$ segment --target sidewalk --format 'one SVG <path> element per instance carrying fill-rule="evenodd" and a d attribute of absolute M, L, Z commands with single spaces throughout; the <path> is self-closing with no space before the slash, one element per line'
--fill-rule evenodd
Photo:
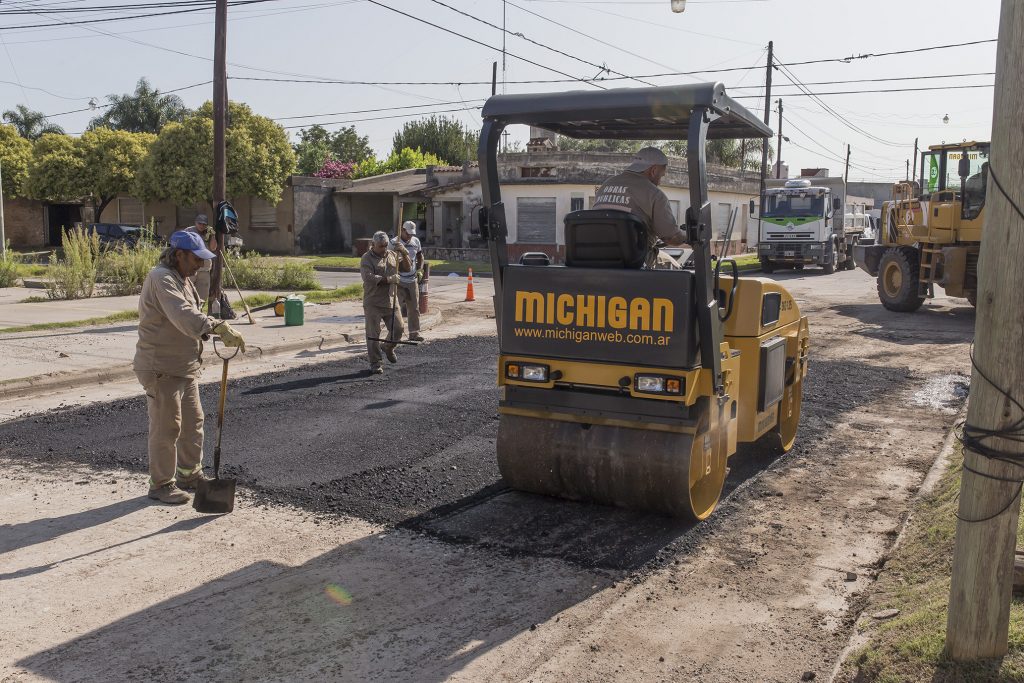
<path fill-rule="evenodd" d="M 111 325 L 0 334 L 0 355 L 4 360 L 0 372 L 0 391 L 7 399 L 46 390 L 62 390 L 126 379 L 133 376 L 131 365 L 137 339 L 137 323 L 133 321 Z M 240 305 L 236 310 L 241 316 L 232 323 L 245 338 L 248 349 L 243 362 L 257 361 L 283 354 L 341 346 L 356 354 L 365 348 L 364 319 L 361 300 L 324 304 L 306 304 L 304 326 L 288 326 L 270 310 L 253 313 L 255 325 L 249 324 Z M 23 299 L 12 296 L 9 289 L 0 289 L 0 322 L 0 326 L 76 320 L 137 308 L 138 297 L 114 297 L 75 301 L 58 301 L 31 304 L 11 303 Z M 426 331 L 442 323 L 442 310 L 464 300 L 465 278 L 444 278 L 444 282 L 431 283 L 430 313 L 421 316 L 421 328 Z M 204 364 L 209 365 L 217 363 L 210 342 L 204 345 Z M 492 293 L 490 286 L 479 283 L 477 300 L 488 301 Z"/>

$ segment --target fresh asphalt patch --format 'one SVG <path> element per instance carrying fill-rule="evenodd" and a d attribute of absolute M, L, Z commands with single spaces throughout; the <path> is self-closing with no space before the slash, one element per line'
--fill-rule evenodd
<path fill-rule="evenodd" d="M 400 350 L 400 361 L 378 377 L 366 372 L 366 360 L 357 358 L 230 380 L 223 443 L 224 475 L 255 492 L 261 504 L 293 504 L 317 513 L 350 516 L 418 531 L 452 543 L 477 545 L 512 555 L 553 556 L 584 567 L 631 571 L 670 553 L 686 552 L 694 524 L 657 516 L 509 491 L 500 480 L 494 453 L 497 423 L 496 338 L 460 337 Z M 139 488 L 145 487 L 147 422 L 144 398 L 139 397 L 33 415 L 0 425 L 0 455 L 59 467 L 64 461 L 139 471 Z M 812 362 L 804 394 L 803 421 L 795 457 L 844 448 L 830 439 L 834 415 L 878 399 L 879 385 L 896 392 L 917 379 L 911 371 L 856 360 Z M 733 456 L 725 497 L 770 467 L 778 456 L 755 446 Z M 208 419 L 214 417 L 218 386 L 212 383 L 202 390 Z M 208 460 L 215 436 L 214 419 L 207 420 Z"/>

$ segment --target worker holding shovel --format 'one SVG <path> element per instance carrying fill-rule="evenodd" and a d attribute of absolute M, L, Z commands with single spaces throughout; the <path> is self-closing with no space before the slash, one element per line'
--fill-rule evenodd
<path fill-rule="evenodd" d="M 149 498 L 171 504 L 186 504 L 191 498 L 183 489 L 195 488 L 199 481 L 209 479 L 202 471 L 203 432 L 204 416 L 198 389 L 198 378 L 202 363 L 202 341 L 212 333 L 218 335 L 226 346 L 245 349 L 243 338 L 226 323 L 203 313 L 201 299 L 191 280 L 206 259 L 214 258 L 199 235 L 193 232 L 179 231 L 171 235 L 169 247 L 162 252 L 158 263 L 149 273 L 144 283 L 139 304 L 139 339 L 133 365 L 136 374 L 146 393 L 149 419 Z"/>
<path fill-rule="evenodd" d="M 392 364 L 397 362 L 395 347 L 404 332 L 404 321 L 398 308 L 397 291 L 400 281 L 400 273 L 412 270 L 408 252 L 399 240 L 396 251 L 389 250 L 389 238 L 385 232 L 379 231 L 373 234 L 371 248 L 362 256 L 360 264 L 364 295 L 363 300 L 366 328 L 366 340 L 371 374 L 383 373 L 382 352 Z M 381 323 L 387 328 L 387 336 L 383 341 L 380 337 Z"/>

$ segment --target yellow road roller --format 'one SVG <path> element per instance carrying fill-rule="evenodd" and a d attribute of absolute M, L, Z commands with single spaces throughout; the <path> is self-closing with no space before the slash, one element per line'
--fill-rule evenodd
<path fill-rule="evenodd" d="M 496 458 L 503 478 L 512 489 L 700 520 L 711 515 L 720 498 L 731 457 L 744 442 L 767 441 L 784 452 L 792 447 L 796 436 L 809 348 L 808 324 L 790 294 L 774 281 L 739 277 L 735 261 L 711 258 L 714 228 L 706 178 L 705 140 L 772 137 L 772 130 L 726 94 L 723 84 L 492 96 L 485 104 L 479 150 L 483 200 L 480 223 L 492 259 L 499 347 L 498 382 L 501 390 Z M 683 227 L 693 251 L 694 270 L 645 269 L 648 225 L 626 210 L 577 210 L 564 215 L 565 265 L 548 265 L 544 259 L 508 263 L 508 224 L 499 181 L 498 146 L 503 129 L 513 124 L 534 126 L 577 139 L 686 140 L 689 205 Z"/>

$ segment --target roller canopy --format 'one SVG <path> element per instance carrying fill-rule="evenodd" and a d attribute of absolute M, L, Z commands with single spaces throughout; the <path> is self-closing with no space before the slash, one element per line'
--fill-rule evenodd
<path fill-rule="evenodd" d="M 550 93 L 502 95 L 490 97 L 483 107 L 482 118 L 503 124 L 523 124 L 547 129 L 572 138 L 617 139 L 686 139 L 692 109 L 708 107 L 720 116 L 709 125 L 707 139 L 767 138 L 773 135 L 772 130 L 745 108 L 727 95 L 721 82 L 677 86 L 578 91 Z"/>

